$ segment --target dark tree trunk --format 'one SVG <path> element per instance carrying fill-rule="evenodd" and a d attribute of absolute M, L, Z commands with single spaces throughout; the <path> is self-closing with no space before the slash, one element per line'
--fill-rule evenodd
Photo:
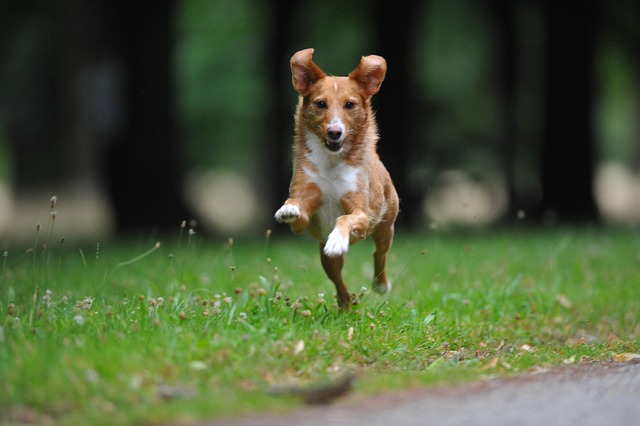
<path fill-rule="evenodd" d="M 505 216 L 507 221 L 512 221 L 518 210 L 522 208 L 515 186 L 516 167 L 517 113 L 517 83 L 518 73 L 516 52 L 517 48 L 517 34 L 515 20 L 517 3 L 512 0 L 494 0 L 491 4 L 492 8 L 491 12 L 494 20 L 496 31 L 496 62 L 498 86 L 499 124 L 500 128 L 498 145 L 500 149 L 500 156 L 502 169 L 507 187 L 508 202 L 507 211 Z"/>
<path fill-rule="evenodd" d="M 417 103 L 414 95 L 415 91 L 413 54 L 414 50 L 415 28 L 425 2 L 412 0 L 404 2 L 382 1 L 375 3 L 374 16 L 375 28 L 373 53 L 383 56 L 387 60 L 388 70 L 380 92 L 374 97 L 373 104 L 376 110 L 381 138 L 378 147 L 379 154 L 390 173 L 399 195 L 401 212 L 398 218 L 398 225 L 403 226 L 415 225 L 420 219 L 422 195 L 412 183 L 410 176 L 412 157 L 416 151 L 415 132 L 415 121 L 425 119 L 417 114 Z"/>
<path fill-rule="evenodd" d="M 257 145 L 262 151 L 261 156 L 264 169 L 262 175 L 268 177 L 260 182 L 261 188 L 265 194 L 269 194 L 265 201 L 271 215 L 276 211 L 288 196 L 288 190 L 292 172 L 292 160 L 291 155 L 294 129 L 293 116 L 296 96 L 291 83 L 289 60 L 293 54 L 291 40 L 292 23 L 299 3 L 294 0 L 284 0 L 273 3 L 270 17 L 270 31 L 267 48 L 266 61 L 268 85 L 271 91 L 268 97 L 270 99 L 269 112 L 265 117 L 265 126 L 267 139 L 270 143 Z"/>
<path fill-rule="evenodd" d="M 125 66 L 125 114 L 124 131 L 109 152 L 107 171 L 109 188 L 116 215 L 116 225 L 120 232 L 143 231 L 153 229 L 160 231 L 177 230 L 182 220 L 188 218 L 181 194 L 182 176 L 182 164 L 175 133 L 173 55 L 174 29 L 174 1 L 154 2 L 150 10 L 148 2 L 118 2 L 122 23 L 111 31 L 122 33 L 122 50 Z"/>
<path fill-rule="evenodd" d="M 546 48 L 546 79 L 541 167 L 542 201 L 538 215 L 540 219 L 562 222 L 593 222 L 598 216 L 592 189 L 594 172 L 593 88 L 595 36 L 596 29 L 593 0 L 581 2 L 561 2 L 549 0 L 545 4 L 545 12 L 548 28 Z"/>
<path fill-rule="evenodd" d="M 3 84 L 0 104 L 15 164 L 13 181 L 19 192 L 57 188 L 70 184 L 80 184 L 80 188 L 97 188 L 104 185 L 105 173 L 119 231 L 140 231 L 177 229 L 186 215 L 181 196 L 181 164 L 174 131 L 172 56 L 174 12 L 174 1 L 146 2 L 73 0 L 63 8 L 44 1 L 12 2 L 13 7 L 0 8 L 1 33 L 9 40 L 0 44 L 0 80 Z"/>

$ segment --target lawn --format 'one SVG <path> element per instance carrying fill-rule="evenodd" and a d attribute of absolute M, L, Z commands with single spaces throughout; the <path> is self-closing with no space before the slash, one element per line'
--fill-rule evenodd
<path fill-rule="evenodd" d="M 352 313 L 339 313 L 332 286 L 320 267 L 317 244 L 306 237 L 290 238 L 284 227 L 250 241 L 211 241 L 180 227 L 172 239 L 106 242 L 81 248 L 56 236 L 52 228 L 37 231 L 32 245 L 8 249 L 0 260 L 0 423 L 77 424 L 150 424 L 207 419 L 262 410 L 288 410 L 300 403 L 298 399 L 274 394 L 273 389 L 302 389 L 353 374 L 355 399 L 379 392 L 433 384 L 477 380 L 562 365 L 623 358 L 627 353 L 640 353 L 640 234 L 630 231 L 571 229 L 492 231 L 458 234 L 430 231 L 419 234 L 398 234 L 387 266 L 395 288 L 386 298 L 370 292 L 372 244 L 368 240 L 350 248 L 344 275 L 356 302 Z"/>

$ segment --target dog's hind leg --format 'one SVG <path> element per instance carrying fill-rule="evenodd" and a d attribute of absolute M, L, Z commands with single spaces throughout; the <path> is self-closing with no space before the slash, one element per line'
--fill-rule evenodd
<path fill-rule="evenodd" d="M 320 249 L 321 263 L 328 277 L 335 285 L 337 292 L 338 305 L 345 311 L 350 311 L 351 299 L 348 290 L 342 278 L 342 270 L 344 263 L 344 255 L 336 256 L 327 256 L 324 252 L 324 243 L 320 243 Z"/>
<path fill-rule="evenodd" d="M 387 255 L 392 243 L 394 235 L 394 225 L 386 226 L 382 223 L 374 232 L 372 236 L 376 249 L 373 256 L 374 258 L 374 266 L 373 289 L 380 294 L 387 294 L 391 289 L 391 284 L 386 275 L 386 261 Z"/>

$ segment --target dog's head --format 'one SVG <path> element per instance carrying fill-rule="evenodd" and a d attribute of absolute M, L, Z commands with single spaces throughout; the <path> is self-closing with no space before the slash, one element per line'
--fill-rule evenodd
<path fill-rule="evenodd" d="M 328 150 L 332 152 L 340 152 L 345 144 L 349 145 L 351 135 L 359 134 L 370 118 L 370 98 L 379 90 L 386 73 L 386 61 L 382 57 L 374 55 L 363 56 L 357 68 L 346 77 L 327 76 L 312 60 L 313 49 L 306 49 L 298 52 L 291 58 L 292 84 L 302 98 L 302 117 L 308 130 L 312 132 L 323 141 Z"/>

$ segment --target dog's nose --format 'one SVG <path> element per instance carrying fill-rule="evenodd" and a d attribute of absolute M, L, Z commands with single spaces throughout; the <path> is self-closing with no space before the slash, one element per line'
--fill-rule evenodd
<path fill-rule="evenodd" d="M 329 139 L 333 140 L 337 140 L 341 138 L 342 134 L 342 130 L 337 126 L 333 127 L 329 127 L 327 130 L 327 134 Z"/>

